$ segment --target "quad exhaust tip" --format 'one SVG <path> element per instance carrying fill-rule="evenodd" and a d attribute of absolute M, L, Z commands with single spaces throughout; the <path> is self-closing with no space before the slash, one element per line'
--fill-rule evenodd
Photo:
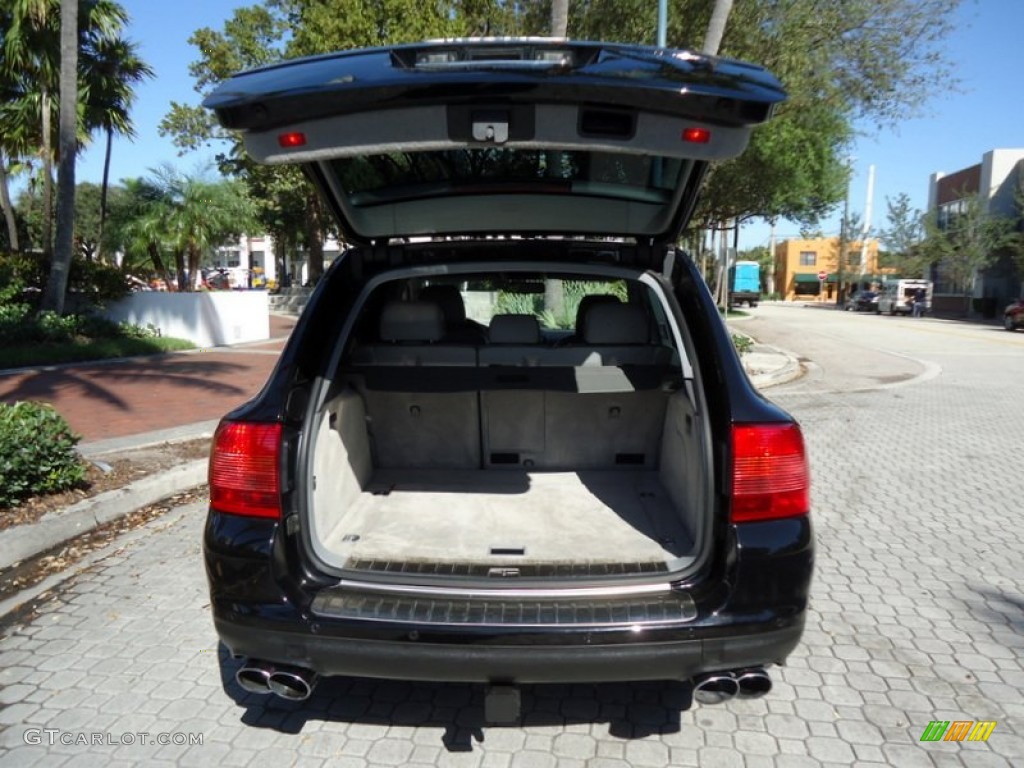
<path fill-rule="evenodd" d="M 276 665 L 266 661 L 249 659 L 244 662 L 242 666 L 236 673 L 236 681 L 245 691 L 257 694 L 274 694 L 289 701 L 303 701 L 311 695 L 319 680 L 319 674 L 306 668 L 289 665 Z"/>
<path fill-rule="evenodd" d="M 737 670 L 702 674 L 693 680 L 693 699 L 700 704 L 719 704 L 736 697 L 748 699 L 758 698 L 767 694 L 772 689 L 772 681 L 765 669 L 760 667 Z"/>
<path fill-rule="evenodd" d="M 772 688 L 772 681 L 766 670 L 762 668 L 751 668 L 735 673 L 739 689 L 738 697 L 747 699 L 759 698 L 770 692 Z"/>

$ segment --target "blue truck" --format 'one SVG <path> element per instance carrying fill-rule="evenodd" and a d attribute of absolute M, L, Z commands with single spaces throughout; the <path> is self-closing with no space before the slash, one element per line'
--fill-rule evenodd
<path fill-rule="evenodd" d="M 737 261 L 729 270 L 729 280 L 728 303 L 730 307 L 745 301 L 751 308 L 756 307 L 761 298 L 760 263 L 753 261 Z"/>

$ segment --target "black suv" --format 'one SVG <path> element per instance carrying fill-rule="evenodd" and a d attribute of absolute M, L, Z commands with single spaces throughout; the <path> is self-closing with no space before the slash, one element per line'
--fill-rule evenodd
<path fill-rule="evenodd" d="M 236 75 L 205 100 L 225 127 L 242 131 L 247 149 L 259 162 L 300 164 L 318 188 L 349 248 L 320 281 L 263 392 L 225 418 L 216 432 L 210 465 L 211 500 L 204 545 L 216 631 L 234 656 L 246 658 L 235 676 L 244 689 L 303 700 L 322 674 L 489 683 L 488 717 L 514 719 L 516 683 L 691 679 L 698 702 L 764 694 L 772 687 L 764 665 L 783 662 L 802 636 L 813 562 L 808 469 L 799 425 L 751 387 L 701 275 L 674 245 L 692 213 L 708 164 L 737 155 L 784 95 L 776 79 L 756 66 L 673 49 L 532 39 L 455 41 L 353 51 L 293 61 Z"/>

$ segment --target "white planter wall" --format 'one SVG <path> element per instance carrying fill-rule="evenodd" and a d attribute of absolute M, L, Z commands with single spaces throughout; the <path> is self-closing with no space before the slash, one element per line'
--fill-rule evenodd
<path fill-rule="evenodd" d="M 162 336 L 185 338 L 202 347 L 266 340 L 270 335 L 268 295 L 265 291 L 225 291 L 187 293 L 138 292 L 112 305 L 102 314 L 115 322 L 124 321 L 145 327 L 151 325 L 159 329 Z"/>

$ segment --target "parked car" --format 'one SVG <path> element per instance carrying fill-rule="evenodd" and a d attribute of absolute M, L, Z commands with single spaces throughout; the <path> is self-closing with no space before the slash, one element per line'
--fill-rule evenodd
<path fill-rule="evenodd" d="M 858 290 L 846 298 L 845 309 L 848 311 L 861 311 L 878 312 L 878 302 L 879 298 L 877 292 L 868 290 Z"/>
<path fill-rule="evenodd" d="M 1009 331 L 1013 331 L 1024 327 L 1024 296 L 1005 307 L 1003 314 L 1004 328 Z"/>
<path fill-rule="evenodd" d="M 694 261 L 673 247 L 693 211 L 708 163 L 737 155 L 785 94 L 764 69 L 688 51 L 558 40 L 441 42 L 354 51 L 282 63 L 234 76 L 206 98 L 223 126 L 242 132 L 247 151 L 259 162 L 300 164 L 317 186 L 346 242 L 352 244 L 318 283 L 269 381 L 254 399 L 225 416 L 214 437 L 204 550 L 215 630 L 240 663 L 235 679 L 245 690 L 302 700 L 324 674 L 485 683 L 488 720 L 515 720 L 519 683 L 691 680 L 698 703 L 764 695 L 772 686 L 766 666 L 785 662 L 803 632 L 813 563 L 808 464 L 799 424 L 753 389 Z M 562 314 L 541 305 L 552 286 L 579 315 L 572 335 L 552 333 Z"/>

